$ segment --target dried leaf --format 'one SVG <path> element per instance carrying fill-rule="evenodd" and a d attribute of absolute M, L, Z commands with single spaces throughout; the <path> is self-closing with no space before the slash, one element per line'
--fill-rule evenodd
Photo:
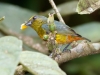
<path fill-rule="evenodd" d="M 99 8 L 100 8 L 100 0 L 79 0 L 78 4 L 77 5 L 76 12 L 78 12 L 78 14 L 89 14 L 93 12 Z"/>

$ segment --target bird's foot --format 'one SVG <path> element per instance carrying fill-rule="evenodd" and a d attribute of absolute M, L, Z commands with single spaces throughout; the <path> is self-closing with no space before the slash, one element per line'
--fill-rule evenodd
<path fill-rule="evenodd" d="M 69 49 L 63 49 L 62 53 L 66 52 L 70 52 L 71 54 L 71 50 Z"/>

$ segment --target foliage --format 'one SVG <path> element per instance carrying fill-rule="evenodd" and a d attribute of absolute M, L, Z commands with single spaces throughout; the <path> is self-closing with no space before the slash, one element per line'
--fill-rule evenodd
<path fill-rule="evenodd" d="M 45 0 L 40 1 L 36 0 L 31 0 L 28 2 L 29 1 L 22 2 L 18 2 L 23 6 L 28 6 L 26 7 L 35 10 L 35 11 L 31 11 L 17 6 L 5 3 L 0 3 L 0 16 L 5 16 L 5 20 L 1 22 L 0 20 L 0 38 L 1 36 L 0 41 L 0 64 L 1 68 L 0 71 L 0 75 L 14 75 L 15 69 L 20 61 L 20 64 L 24 65 L 24 69 L 32 74 L 41 75 L 40 72 L 44 71 L 44 74 L 42 75 L 46 75 L 46 73 L 50 73 L 61 75 L 65 75 L 65 73 L 59 68 L 57 63 L 46 55 L 40 53 L 34 52 L 36 49 L 40 50 L 45 49 L 45 53 L 47 49 L 45 46 L 45 44 L 40 39 L 36 33 L 36 32 L 31 29 L 30 28 L 24 31 L 22 31 L 20 30 L 20 26 L 23 22 L 29 20 L 27 19 L 33 15 L 41 14 L 42 15 L 46 15 L 49 13 L 47 12 L 52 12 L 52 9 L 48 9 L 51 7 L 46 8 L 45 3 L 47 6 L 48 4 L 48 2 L 46 3 Z M 64 19 L 69 26 L 73 26 L 73 29 L 80 34 L 92 40 L 92 42 L 95 42 L 100 41 L 100 34 L 99 36 L 100 28 L 100 23 L 99 14 L 100 10 L 96 11 L 90 15 L 77 15 L 75 11 L 78 1 L 74 1 L 72 0 L 68 2 L 66 0 L 62 0 L 63 3 L 64 1 L 65 3 L 60 4 L 60 3 L 61 1 L 59 0 L 55 1 L 55 3 L 58 2 L 59 9 L 61 13 L 64 17 Z M 100 58 L 99 60 L 100 55 L 95 55 L 91 56 L 75 59 L 71 61 L 61 65 L 61 68 L 70 75 L 99 75 L 100 73 L 99 71 L 100 67 Z M 23 43 L 23 50 L 26 50 L 24 53 L 24 51 L 21 53 L 22 48 L 22 44 L 21 40 L 24 42 Z M 39 13 L 37 11 L 42 11 L 42 9 L 47 11 Z M 34 66 L 39 65 L 40 63 L 41 65 L 37 68 L 34 68 Z M 28 65 L 27 64 L 33 63 L 34 61 L 34 64 Z M 19 56 L 21 52 L 20 60 L 19 60 Z M 77 7 L 77 9 L 81 8 L 79 7 Z M 78 11 L 78 12 L 82 12 L 79 10 Z M 6 35 L 10 35 L 12 36 L 7 36 Z M 84 0 L 84 1 L 88 1 L 87 0 Z M 92 0 L 88 0 L 89 1 L 91 1 Z M 6 36 L 7 37 L 3 37 L 4 36 Z M 45 6 L 45 9 L 42 8 L 44 8 Z M 33 52 L 31 52 L 32 50 Z M 26 73 L 25 75 L 27 75 Z M 35 6 L 32 6 L 33 5 Z M 46 10 L 47 9 L 49 10 Z M 96 22 L 97 21 L 99 22 Z M 74 27 L 75 26 L 77 27 Z M 40 62 L 41 60 L 41 63 Z M 59 71 L 59 74 L 58 73 Z"/>
<path fill-rule="evenodd" d="M 14 75 L 15 70 L 17 65 L 18 65 L 19 61 L 19 57 L 22 50 L 22 41 L 14 37 L 10 36 L 8 36 L 0 38 L 0 75 Z"/>
<path fill-rule="evenodd" d="M 24 67 L 25 70 L 33 74 L 38 75 L 66 75 L 58 66 L 58 64 L 52 59 L 47 56 L 40 53 L 28 51 L 23 51 L 20 57 L 20 62 Z"/>

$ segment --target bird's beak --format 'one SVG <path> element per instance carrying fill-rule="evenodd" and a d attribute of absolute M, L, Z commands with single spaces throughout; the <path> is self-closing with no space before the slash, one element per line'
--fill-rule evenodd
<path fill-rule="evenodd" d="M 29 26 L 24 25 L 26 24 L 24 23 L 22 24 L 20 29 L 23 30 L 27 28 Z"/>

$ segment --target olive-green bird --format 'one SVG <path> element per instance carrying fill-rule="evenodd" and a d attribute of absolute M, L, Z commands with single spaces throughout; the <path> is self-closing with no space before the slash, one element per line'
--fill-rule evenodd
<path fill-rule="evenodd" d="M 55 26 L 55 29 L 57 32 L 55 39 L 56 43 L 59 44 L 63 44 L 61 45 L 66 44 L 68 44 L 65 48 L 64 50 L 68 47 L 70 43 L 72 43 L 74 41 L 82 40 L 86 40 L 90 41 L 90 40 L 84 37 L 83 37 L 75 32 L 74 30 L 67 25 L 64 24 L 60 22 L 55 20 L 54 22 Z M 34 16 L 30 18 L 27 22 L 22 24 L 21 27 L 22 30 L 27 28 L 28 26 L 35 30 L 42 40 L 44 38 L 44 34 L 45 36 L 49 31 L 50 33 L 50 30 L 47 24 L 47 17 L 41 16 Z"/>

